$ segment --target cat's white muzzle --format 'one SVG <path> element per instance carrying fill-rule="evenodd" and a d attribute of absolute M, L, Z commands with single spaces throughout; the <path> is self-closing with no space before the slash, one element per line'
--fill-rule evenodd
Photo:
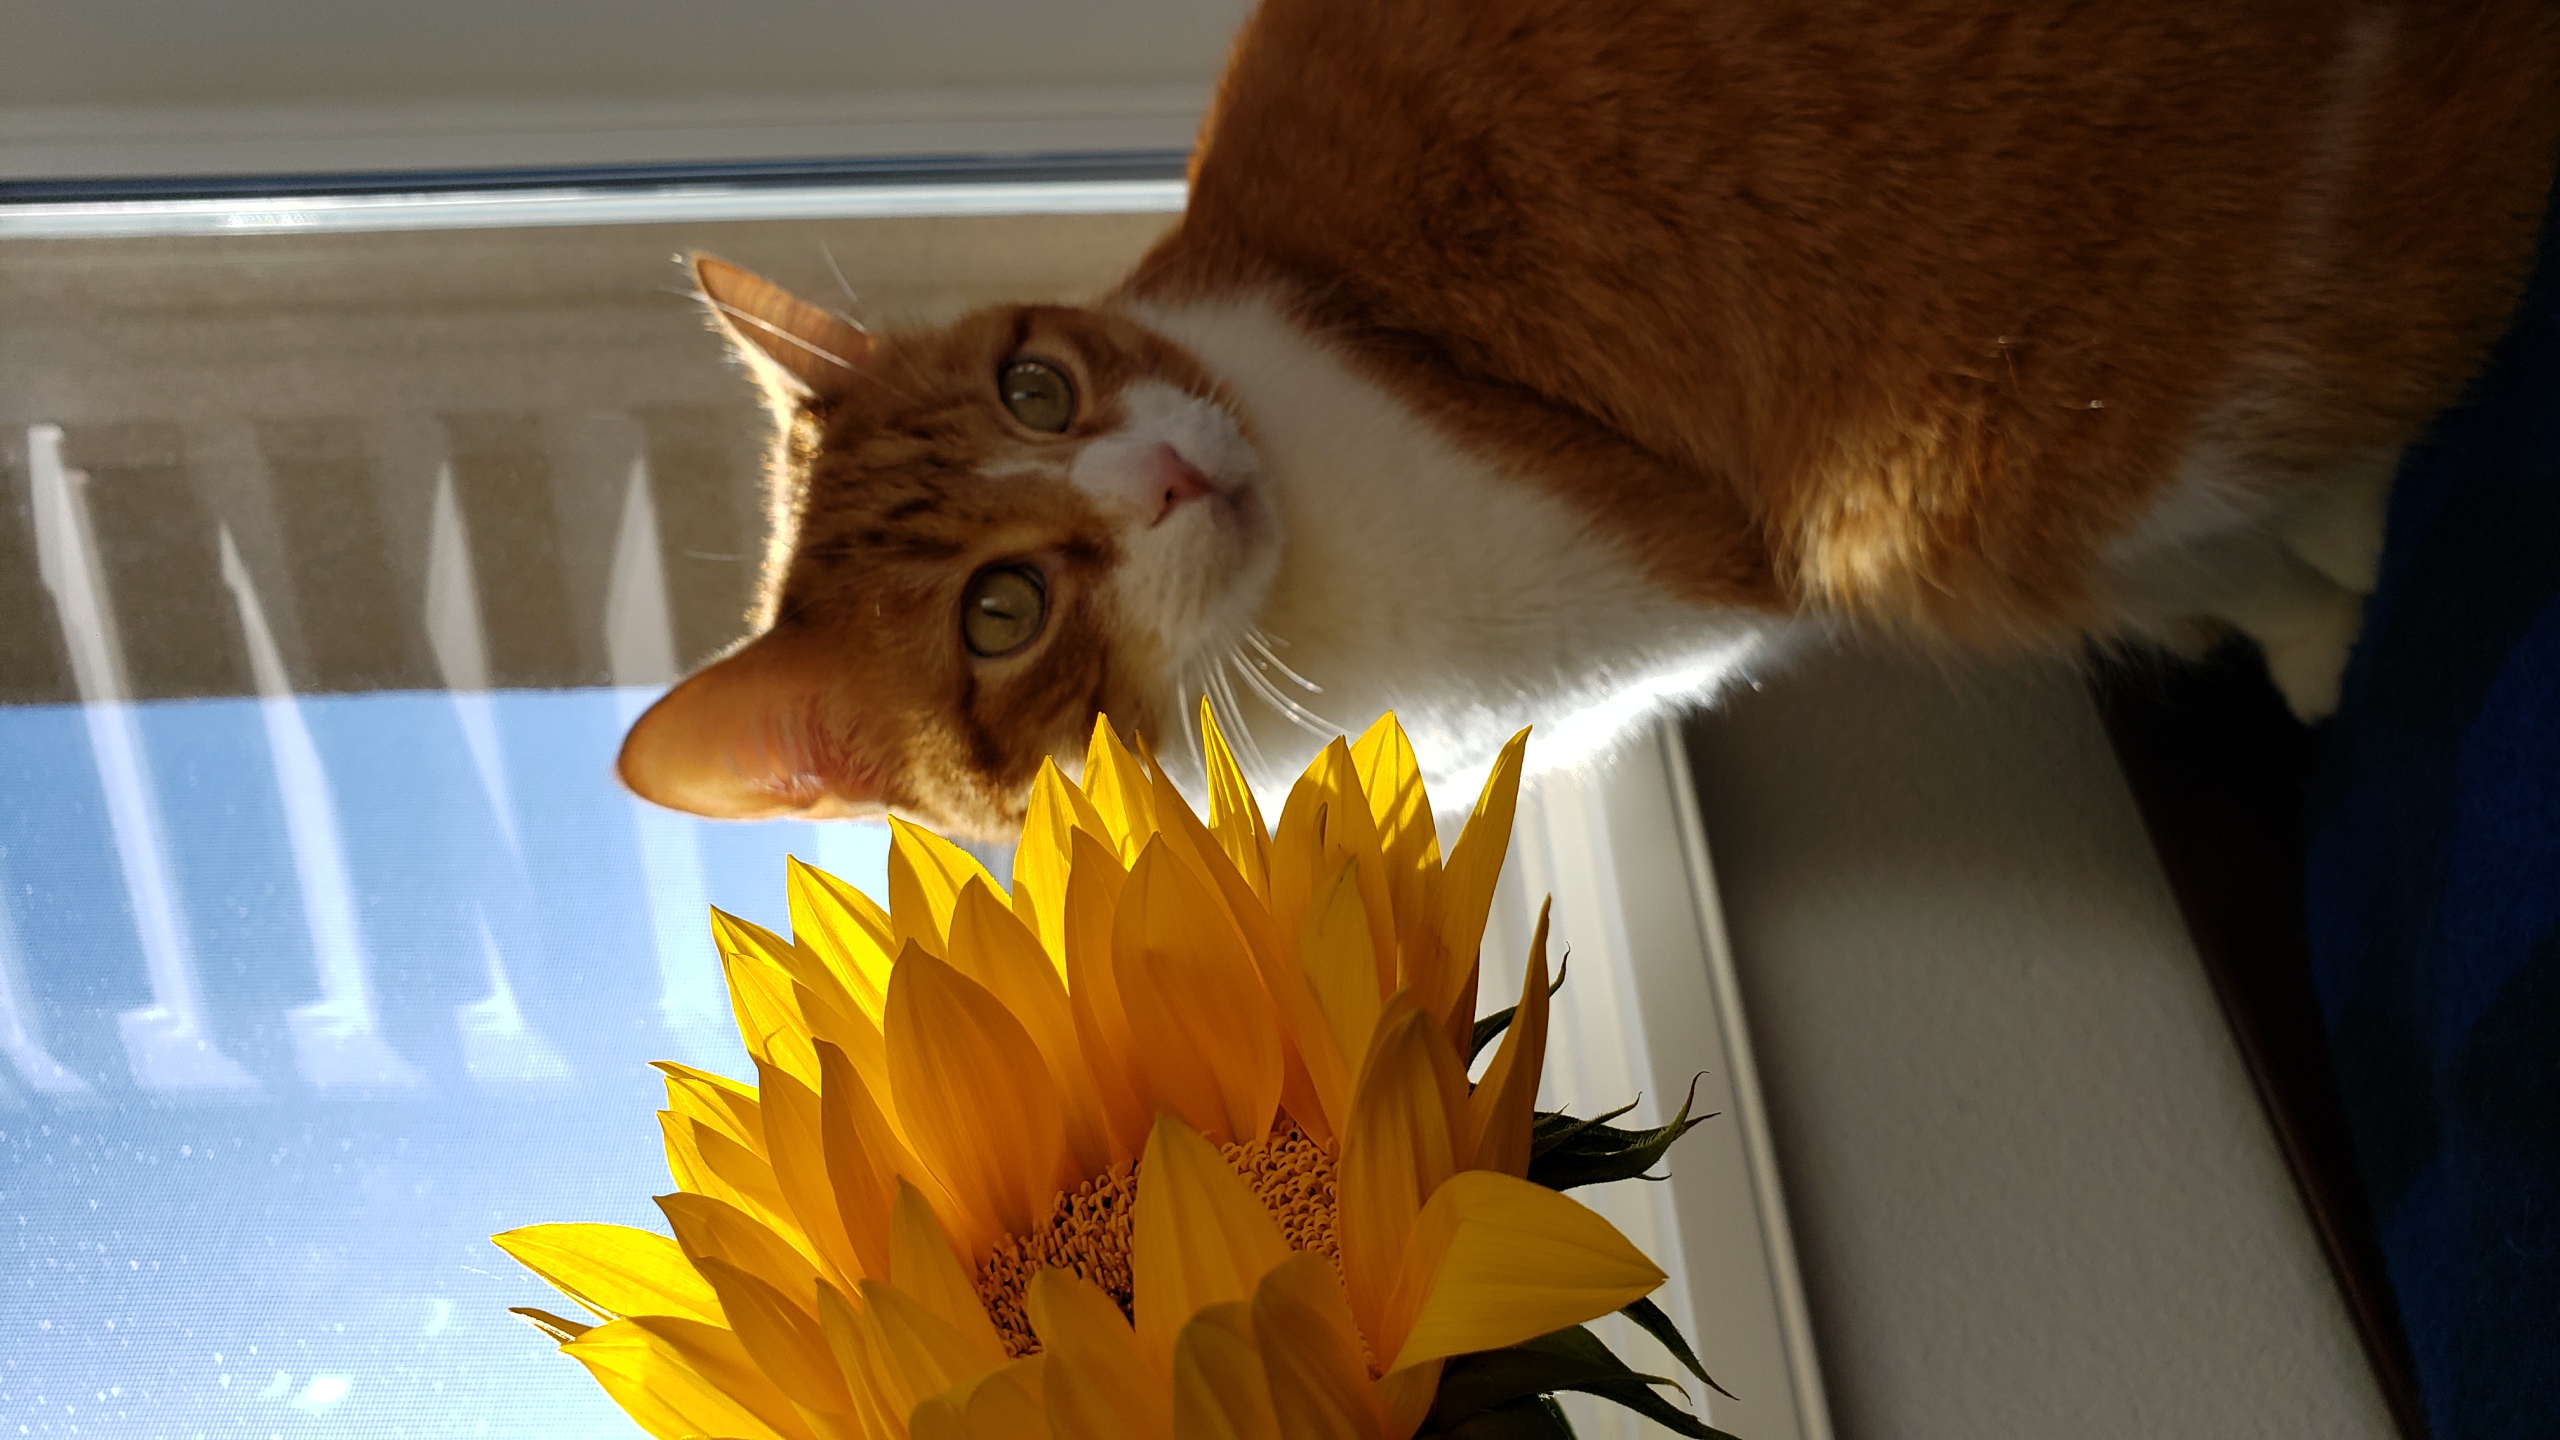
<path fill-rule="evenodd" d="M 1123 555 L 1111 587 L 1125 626 L 1164 659 L 1168 683 L 1207 648 L 1230 646 L 1250 626 L 1278 569 L 1278 517 L 1259 484 L 1260 462 L 1232 416 L 1216 403 L 1157 380 L 1140 380 L 1120 396 L 1129 418 L 1120 430 L 1085 445 L 1070 470 L 1070 480 L 1118 522 Z"/>

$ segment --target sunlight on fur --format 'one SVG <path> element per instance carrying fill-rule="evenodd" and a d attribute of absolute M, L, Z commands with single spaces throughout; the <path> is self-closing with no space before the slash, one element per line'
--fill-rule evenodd
<path fill-rule="evenodd" d="M 2062 653 L 2233 626 L 2258 641 L 2299 715 L 2326 712 L 2370 583 L 2377 473 L 2461 388 L 2515 303 L 2560 135 L 2560 15 L 2540 0 L 2475 0 L 2404 17 L 2170 0 L 2135 13 L 2053 12 L 2027 33 L 1990 0 L 1805 9 L 1647 1 L 1597 12 L 1524 0 L 1391 8 L 1270 0 L 1247 22 L 1203 134 L 1184 216 L 1118 287 L 1089 306 L 997 306 L 938 327 L 873 331 L 707 256 L 695 264 L 708 312 L 764 386 L 777 419 L 775 544 L 763 635 L 681 685 L 630 733 L 620 771 L 640 795 L 710 814 L 908 814 L 989 838 L 1018 826 L 1032 776 L 1106 711 L 1182 765 L 1190 704 L 1206 695 L 1264 784 L 1290 774 L 1320 736 L 1396 709 L 1434 769 L 1461 776 L 1524 722 L 1544 729 L 1555 764 L 1596 757 L 1643 715 L 1712 690 L 1794 628 L 1862 627 L 1935 645 Z M 968 647 L 959 615 L 999 572 L 1012 595 L 1001 647 Z M 778 705 L 806 729 L 788 776 L 760 736 Z"/>

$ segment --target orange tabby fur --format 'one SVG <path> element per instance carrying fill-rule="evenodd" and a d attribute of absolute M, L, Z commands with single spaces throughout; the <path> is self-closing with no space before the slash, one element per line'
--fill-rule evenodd
<path fill-rule="evenodd" d="M 785 541 L 769 559 L 758 641 L 716 668 L 715 706 L 659 705 L 644 718 L 681 762 L 642 771 L 642 751 L 626 748 L 623 774 L 643 793 L 680 809 L 741 818 L 866 815 L 887 807 L 982 831 L 1001 826 L 1062 727 L 1089 726 L 1095 713 L 1142 714 L 1148 706 L 1126 681 L 1144 666 L 1106 663 L 1116 640 L 1086 581 L 1115 562 L 1118 545 L 1104 519 L 1072 492 L 1043 488 L 996 495 L 949 483 L 1004 452 L 1005 426 L 984 402 L 989 356 L 1031 344 L 1054 356 L 1077 355 L 1091 391 L 1107 396 L 1118 377 L 1137 368 L 1187 370 L 1182 354 L 1126 322 L 1051 306 L 984 312 L 944 331 L 880 346 L 846 327 L 829 338 L 830 353 L 880 351 L 859 384 L 830 391 L 822 409 L 790 400 L 835 378 L 807 349 L 785 344 L 766 378 L 784 393 L 776 533 Z M 988 559 L 1032 549 L 1058 557 L 1053 591 L 1071 599 L 1054 613 L 1038 667 L 973 665 L 938 624 L 865 622 L 954 609 L 956 585 Z M 707 293 L 755 296 L 768 317 L 793 300 L 746 273 L 706 257 L 694 262 Z M 804 329 L 845 323 L 807 306 Z M 1106 404 L 1090 421 L 1106 429 L 1117 419 Z"/>
<path fill-rule="evenodd" d="M 2560 17 L 2540 0 L 2396 7 L 2311 3 L 2051 7 L 1944 0 L 1799 5 L 1569 0 L 1268 0 L 1246 27 L 1208 123 L 1186 216 L 1125 287 L 1146 299 L 1270 286 L 1451 430 L 1548 455 L 1586 426 L 1621 440 L 1536 472 L 1607 524 L 1666 584 L 1721 603 L 1829 606 L 1975 636 L 2064 634 L 2110 619 L 2094 586 L 2099 548 L 2137 522 L 2214 406 L 2239 394 L 2274 417 L 2256 448 L 2270 486 L 2316 474 L 2343 453 L 2402 444 L 2457 392 L 2505 321 L 2528 265 L 2560 127 Z M 2350 64 L 2358 25 L 2390 32 L 2361 104 L 2325 127 L 2320 82 Z"/>
<path fill-rule="evenodd" d="M 2560 138 L 2560 10 L 2542 0 L 2037 7 L 1969 0 L 1803 6 L 1752 0 L 1269 0 L 1246 26 L 1202 138 L 1187 214 L 1117 293 L 1093 309 L 997 308 L 938 331 L 873 338 L 742 273 L 706 261 L 700 278 L 789 417 L 764 638 L 684 684 L 633 730 L 622 772 L 639 793 L 712 815 L 909 813 L 967 831 L 1003 832 L 1043 756 L 1074 753 L 1099 709 L 1177 749 L 1196 650 L 1249 632 L 1263 592 L 1225 594 L 1205 574 L 1299 551 L 1262 488 L 1308 482 L 1234 458 L 1149 592 L 1132 598 L 1132 547 L 1172 546 L 1130 440 L 1158 425 L 1193 449 L 1293 453 L 1233 357 L 1223 372 L 1165 335 L 1214 333 L 1224 306 L 1264 304 L 1412 417 L 1433 475 L 1460 474 L 1451 513 L 1510 505 L 1569 527 L 1558 562 L 1620 555 L 1671 617 L 1834 615 L 1978 643 L 2041 643 L 2158 627 L 2220 601 L 2158 594 L 2137 562 L 2187 535 L 2264 530 L 2346 476 L 2373 475 L 2459 390 L 2506 319 L 2528 262 Z M 1026 557 L 1045 577 L 1047 628 L 1024 656 L 977 658 L 954 641 L 961 587 L 980 566 Z M 1059 364 L 1086 404 L 1063 436 L 1024 433 L 993 400 L 996 369 L 1019 355 Z M 1532 649 L 1484 685 L 1334 693 L 1481 709 L 1558 664 Z M 1411 467 L 1357 477 L 1373 487 L 1423 483 Z"/>

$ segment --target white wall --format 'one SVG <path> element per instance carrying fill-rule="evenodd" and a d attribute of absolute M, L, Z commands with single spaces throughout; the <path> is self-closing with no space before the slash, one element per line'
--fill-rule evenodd
<path fill-rule="evenodd" d="M 2269 1437 L 2332 1440 L 2393 1433 L 2318 1247 L 2084 691 L 2061 669 L 1944 669 L 1922 661 L 1856 653 L 1811 657 L 1690 726 L 1692 759 L 1837 1431 L 1844 1437 Z"/>
<path fill-rule="evenodd" d="M 105 176 L 489 168 L 875 156 L 1186 149 L 1244 5 L 1241 0 L 1089 0 L 1045 5 L 996 0 L 442 0 L 435 4 L 355 0 L 13 0 L 0 27 L 0 181 Z"/>

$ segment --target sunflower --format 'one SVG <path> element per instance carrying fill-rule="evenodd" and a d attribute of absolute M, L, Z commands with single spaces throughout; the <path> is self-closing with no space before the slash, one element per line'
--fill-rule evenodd
<path fill-rule="evenodd" d="M 757 1085 L 662 1062 L 669 1104 L 659 1115 L 676 1192 L 657 1199 L 672 1234 L 594 1224 L 537 1225 L 495 1237 L 509 1253 L 599 1318 L 594 1324 L 524 1308 L 651 1435 L 769 1440 L 1170 1440 L 1180 1437 L 1400 1440 L 1451 1416 L 1444 1374 L 1503 1404 L 1553 1406 L 1485 1367 L 1488 1356 L 1527 1355 L 1520 1373 L 1553 1378 L 1563 1350 L 1592 1389 L 1712 1435 L 1577 1336 L 1581 1323 L 1626 1308 L 1695 1362 L 1645 1298 L 1666 1277 L 1604 1219 L 1533 1175 L 1533 1163 L 1568 1139 L 1610 1175 L 1644 1170 L 1688 1121 L 1641 1135 L 1535 1113 L 1550 990 L 1542 912 L 1516 1007 L 1479 1023 L 1476 957 L 1512 825 L 1526 731 L 1505 747 L 1461 836 L 1444 861 L 1413 748 L 1392 716 L 1311 763 L 1271 828 L 1203 707 L 1210 815 L 1204 823 L 1158 765 L 1097 723 L 1080 787 L 1048 764 L 1037 778 L 1008 888 L 956 845 L 895 820 L 885 907 L 821 870 L 789 865 L 790 939 L 715 911 L 712 924 Z M 1472 1085 L 1468 1062 L 1498 1033 L 1497 1053 Z"/>

